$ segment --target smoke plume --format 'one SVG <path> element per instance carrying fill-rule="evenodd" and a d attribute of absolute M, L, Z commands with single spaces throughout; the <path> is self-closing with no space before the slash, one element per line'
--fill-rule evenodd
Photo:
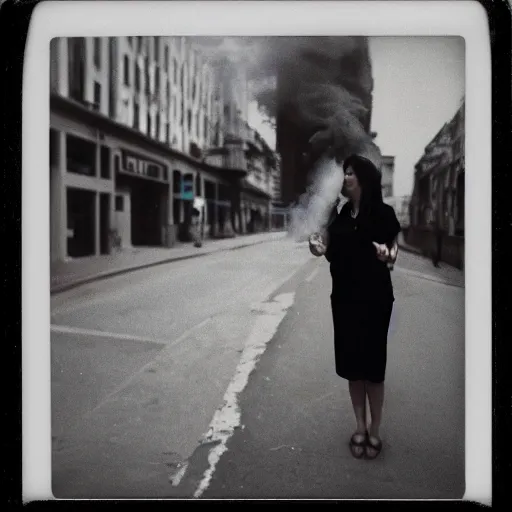
<path fill-rule="evenodd" d="M 329 37 L 246 37 L 194 38 L 195 42 L 203 47 L 212 59 L 226 59 L 244 66 L 252 83 L 252 92 L 262 112 L 271 119 L 276 120 L 278 112 L 286 111 L 287 127 L 299 128 L 300 133 L 314 134 L 315 142 L 310 149 L 316 156 L 323 155 L 309 174 L 309 186 L 291 210 L 290 235 L 297 240 L 302 240 L 326 227 L 333 206 L 341 190 L 343 179 L 342 169 L 331 156 L 335 156 L 339 162 L 351 154 L 359 154 L 368 158 L 380 169 L 381 165 L 381 154 L 368 130 L 368 123 L 373 81 L 366 37 Z M 279 77 L 279 95 L 276 94 L 276 77 Z"/>
<path fill-rule="evenodd" d="M 301 241 L 305 240 L 312 234 L 316 232 L 321 232 L 325 230 L 330 214 L 342 188 L 343 180 L 343 173 L 342 169 L 335 159 L 330 159 L 324 156 L 318 162 L 310 176 L 310 183 L 305 193 L 301 195 L 298 201 L 291 209 L 289 235 L 297 241 Z"/>

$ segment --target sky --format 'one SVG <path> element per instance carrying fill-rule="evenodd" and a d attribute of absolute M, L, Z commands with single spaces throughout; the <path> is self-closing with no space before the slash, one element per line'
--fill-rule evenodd
<path fill-rule="evenodd" d="M 411 195 L 414 179 L 414 166 L 423 154 L 425 146 L 430 142 L 444 124 L 452 118 L 460 105 L 465 89 L 465 52 L 463 39 L 455 37 L 370 37 L 369 41 L 374 83 L 372 119 L 372 131 L 377 132 L 376 142 L 383 155 L 395 156 L 394 196 Z M 253 101 L 249 107 L 249 123 L 259 131 L 272 148 L 275 148 L 275 132 L 265 123 Z"/>

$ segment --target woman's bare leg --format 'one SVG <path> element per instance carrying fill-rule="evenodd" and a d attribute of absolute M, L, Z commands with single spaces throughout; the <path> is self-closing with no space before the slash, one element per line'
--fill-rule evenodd
<path fill-rule="evenodd" d="M 356 419 L 356 433 L 355 440 L 357 443 L 364 441 L 367 427 L 366 424 L 366 398 L 365 381 L 349 381 L 349 390 L 353 408 Z M 355 456 L 362 455 L 364 448 L 355 445 L 352 449 Z"/>
<path fill-rule="evenodd" d="M 365 383 L 365 387 L 368 398 L 370 409 L 371 419 L 371 423 L 369 431 L 370 441 L 374 444 L 380 440 L 380 432 L 379 434 L 382 418 L 382 414 L 384 399 L 384 382 L 380 383 L 374 383 L 367 381 Z M 377 455 L 377 451 L 371 448 L 371 443 L 367 449 L 368 455 L 371 457 Z"/>

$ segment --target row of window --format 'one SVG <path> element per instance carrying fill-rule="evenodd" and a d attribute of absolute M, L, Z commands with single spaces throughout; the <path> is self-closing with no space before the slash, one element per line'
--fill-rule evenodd
<path fill-rule="evenodd" d="M 93 40 L 93 47 L 94 63 L 97 68 L 101 70 L 101 57 L 102 53 L 101 44 L 101 38 L 95 37 Z M 156 62 L 159 63 L 160 59 L 160 46 L 158 43 L 159 37 L 155 37 L 155 42 L 152 53 Z M 164 69 L 168 72 L 169 60 L 169 47 L 166 43 L 164 46 Z M 137 41 L 137 52 L 142 54 L 143 50 L 142 37 L 136 37 Z M 133 47 L 133 41 L 134 37 L 128 37 L 128 40 L 131 47 Z M 177 67 L 177 62 L 174 58 L 175 68 Z M 147 56 L 150 52 L 146 51 Z M 145 58 L 148 59 L 148 56 Z"/>
<path fill-rule="evenodd" d="M 66 170 L 73 173 L 91 177 L 97 177 L 96 147 L 95 143 L 71 134 L 66 134 Z M 99 176 L 103 179 L 112 179 L 111 156 L 111 150 L 108 146 L 100 145 L 100 171 Z M 50 166 L 55 168 L 58 164 L 58 133 L 55 129 L 50 129 Z M 180 171 L 174 170 L 173 175 L 174 185 L 176 190 L 180 188 L 181 176 Z M 158 177 L 159 173 L 155 166 L 148 165 L 148 176 Z M 201 196 L 201 184 L 199 174 L 196 174 L 196 190 Z M 119 156 L 117 154 L 114 159 L 114 168 L 117 173 L 120 168 Z M 164 181 L 168 181 L 168 172 L 165 168 L 162 177 Z M 185 175 L 184 179 L 192 179 L 193 174 Z"/>
<path fill-rule="evenodd" d="M 141 75 L 144 74 L 145 94 L 149 95 L 150 91 L 149 58 L 145 56 L 144 61 L 143 70 L 141 70 L 137 62 L 135 62 L 134 85 L 136 92 L 141 92 Z M 130 57 L 126 54 L 123 59 L 123 81 L 124 85 L 129 87 L 131 85 L 130 74 Z M 160 94 L 161 88 L 161 82 L 160 67 L 157 65 L 155 72 L 155 94 Z M 192 98 L 195 99 L 199 93 L 198 80 L 197 79 L 192 82 Z M 181 72 L 181 90 L 185 91 L 185 66 Z M 174 84 L 178 84 L 178 64 L 175 60 L 174 69 Z M 169 82 L 167 87 L 168 95 L 170 97 L 171 83 Z M 166 73 L 169 69 L 165 69 Z"/>
<path fill-rule="evenodd" d="M 67 171 L 74 173 L 92 177 L 97 176 L 96 148 L 96 144 L 87 140 L 70 134 L 66 134 L 66 153 L 65 155 Z M 111 159 L 111 150 L 108 146 L 100 145 L 100 178 L 108 180 L 112 178 Z M 58 133 L 55 129 L 50 129 L 50 167 L 58 166 Z"/>

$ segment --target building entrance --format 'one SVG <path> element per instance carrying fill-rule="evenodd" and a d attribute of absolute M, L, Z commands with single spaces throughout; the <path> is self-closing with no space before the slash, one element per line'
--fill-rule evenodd
<path fill-rule="evenodd" d="M 95 192 L 81 189 L 67 188 L 67 227 L 68 231 L 67 246 L 67 255 L 74 258 L 81 257 L 90 256 L 95 254 Z"/>
<path fill-rule="evenodd" d="M 162 184 L 148 180 L 133 178 L 126 178 L 130 183 L 131 221 L 131 234 L 133 246 L 159 246 L 163 245 L 162 233 L 163 219 L 166 214 L 166 197 L 167 187 Z"/>

